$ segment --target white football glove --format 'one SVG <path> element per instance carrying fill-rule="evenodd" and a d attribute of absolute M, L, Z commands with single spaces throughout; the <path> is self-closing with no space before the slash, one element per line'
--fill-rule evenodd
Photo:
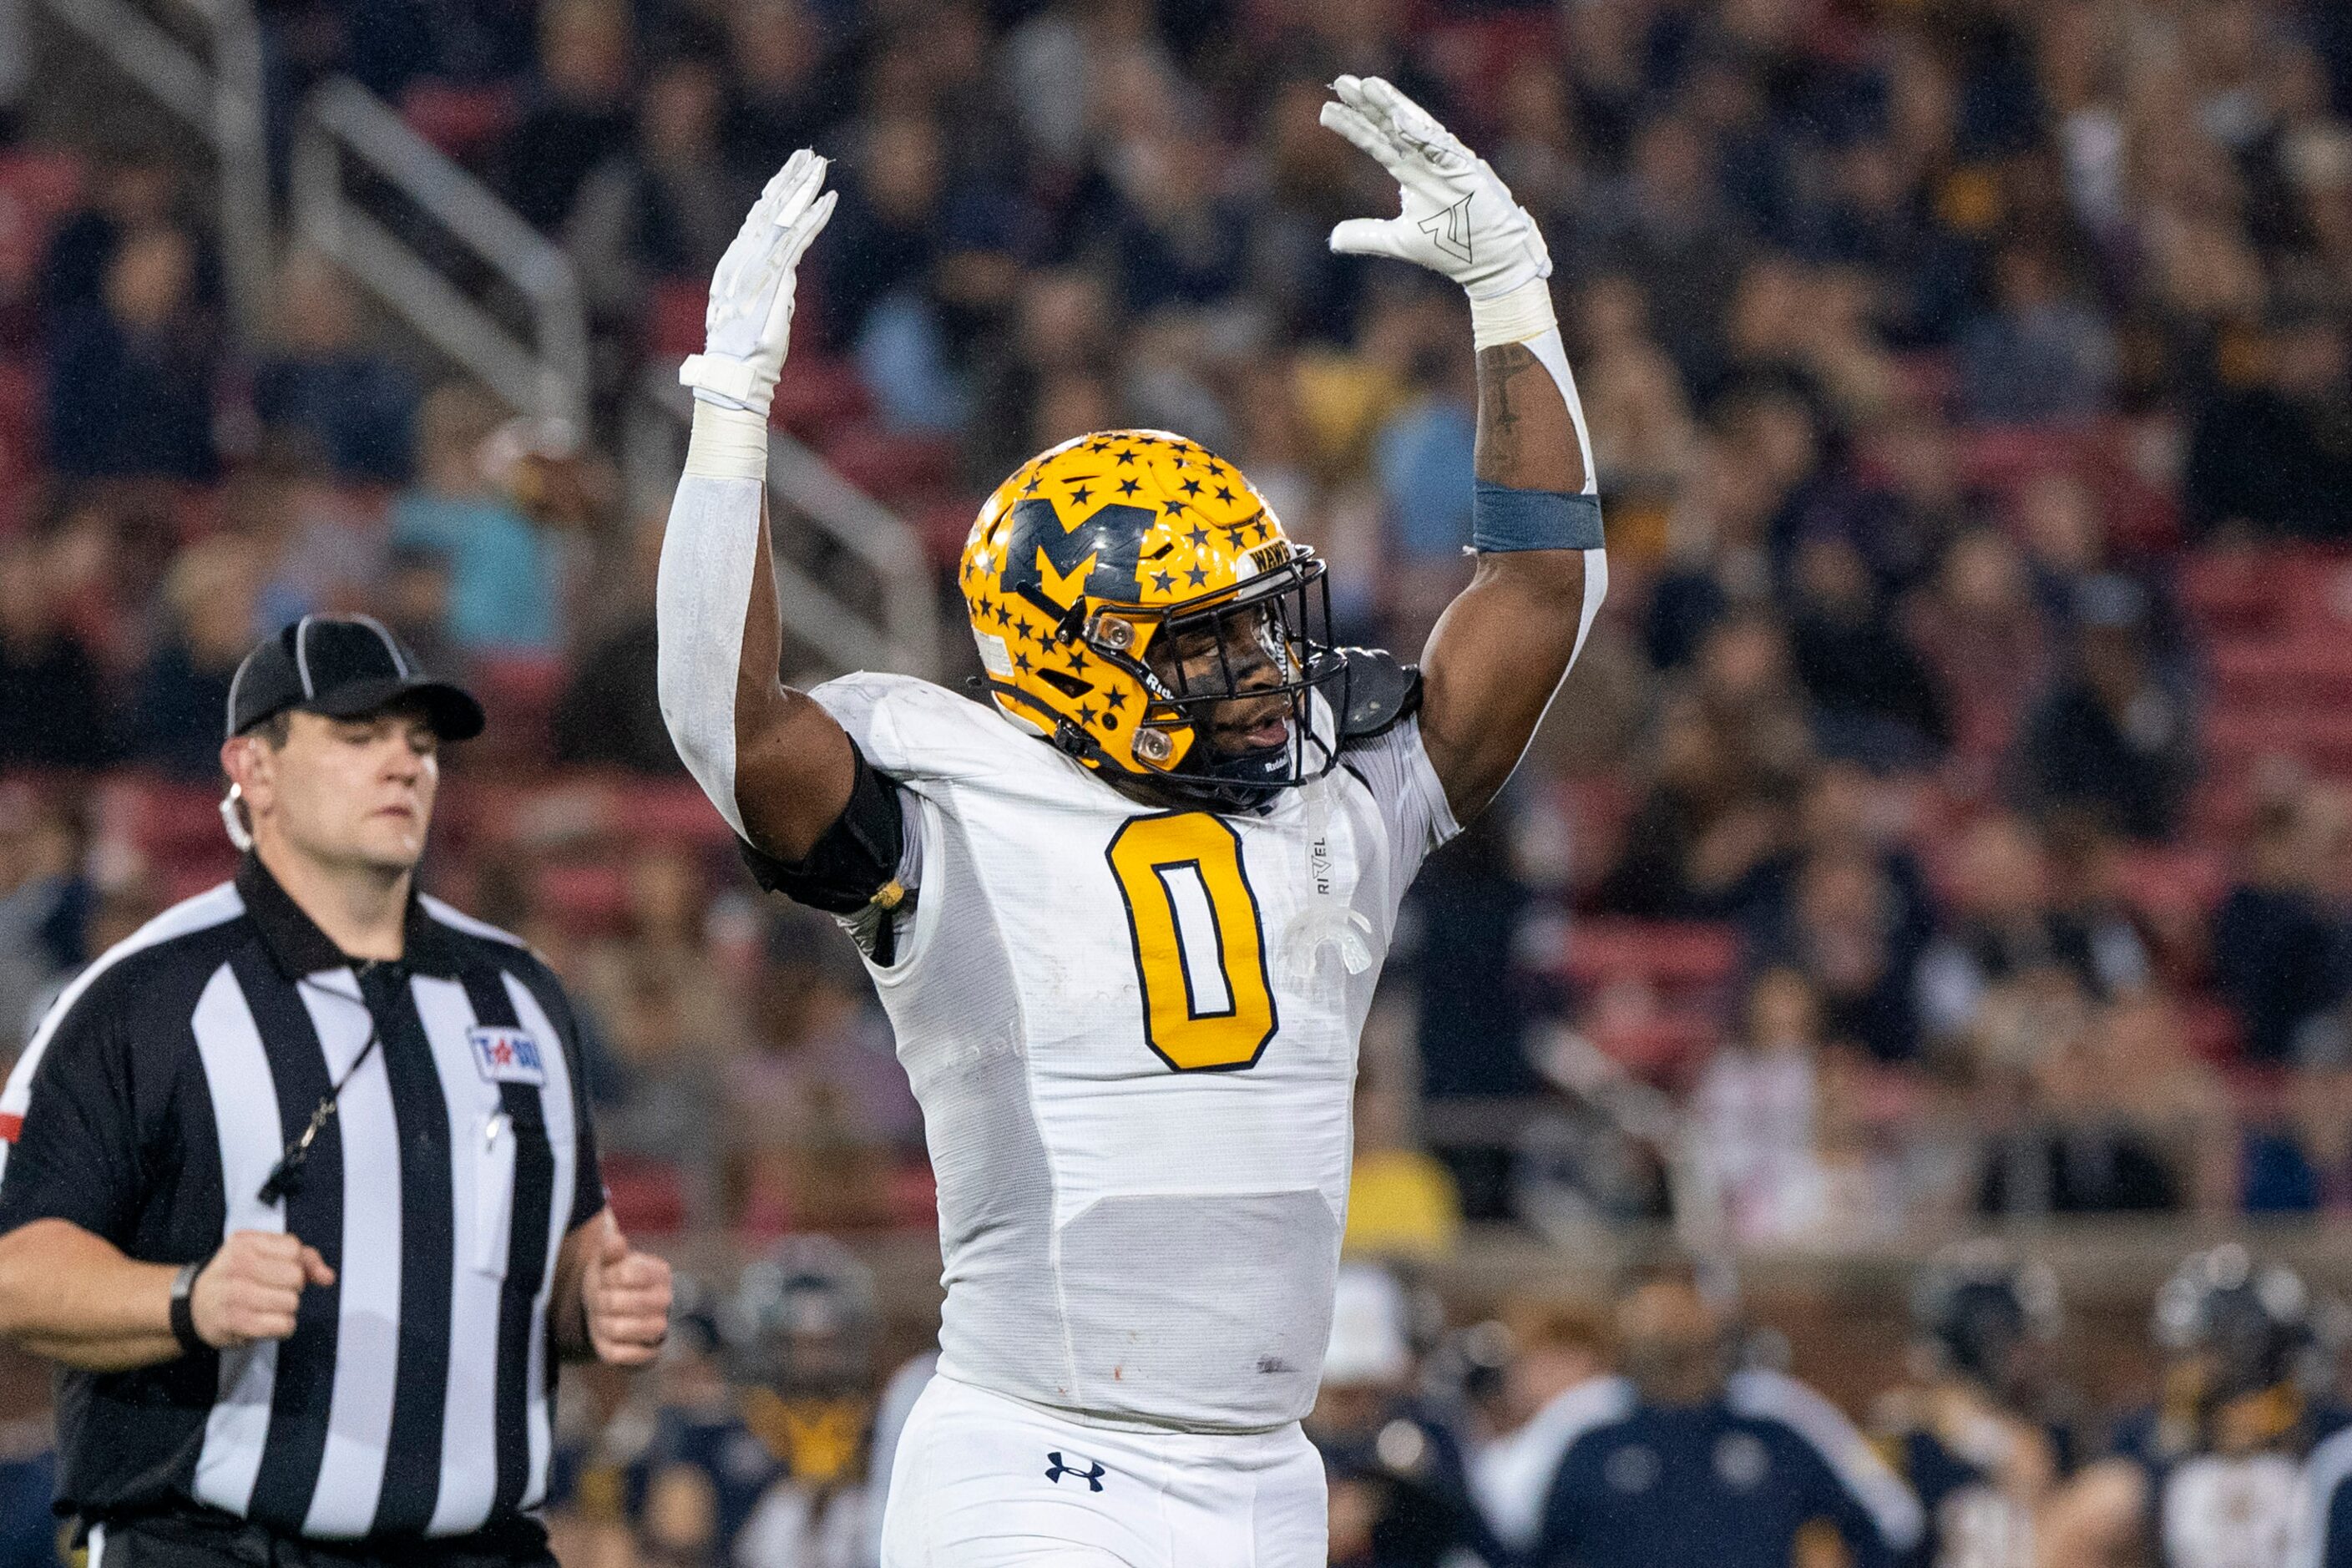
<path fill-rule="evenodd" d="M 708 299 L 705 352 L 687 358 L 678 371 L 681 383 L 693 388 L 698 400 L 756 413 L 764 420 L 787 353 L 797 264 L 835 208 L 837 193 L 821 192 L 829 162 L 810 149 L 795 152 L 766 186 L 717 267 Z"/>
<path fill-rule="evenodd" d="M 1437 272 L 1461 284 L 1474 301 L 1491 300 L 1551 274 L 1552 263 L 1537 226 L 1492 169 L 1421 107 L 1382 79 L 1342 75 L 1331 84 L 1338 100 L 1323 104 L 1319 121 L 1374 158 L 1400 183 L 1402 210 L 1397 217 L 1348 219 L 1334 226 L 1328 242 L 1334 252 L 1391 257 Z"/>

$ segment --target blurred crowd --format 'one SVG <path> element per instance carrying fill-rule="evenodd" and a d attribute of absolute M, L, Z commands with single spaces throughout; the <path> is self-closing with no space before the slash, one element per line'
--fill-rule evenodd
<path fill-rule="evenodd" d="M 2352 1194 L 2352 748 L 2324 706 L 2352 687 L 2339 574 L 2352 456 L 2352 20 L 2316 0 L 1578 0 L 1548 7 L 1373 0 L 289 0 L 262 8 L 277 153 L 307 89 L 339 72 L 380 93 L 574 258 L 596 328 L 590 427 L 519 418 L 424 358 L 320 256 L 285 257 L 264 333 L 236 333 L 195 173 L 163 142 L 50 132 L 32 89 L 0 111 L 5 174 L 70 164 L 47 217 L 20 200 L 0 291 L 0 1049 L 57 984 L 219 854 L 129 826 L 88 779 L 211 782 L 228 674 L 253 637 L 309 609 L 366 609 L 534 724 L 453 762 L 453 791 L 561 792 L 570 766 L 681 788 L 652 698 L 651 559 L 661 529 L 608 458 L 621 403 L 698 324 L 701 284 L 763 175 L 803 142 L 832 155 L 843 204 L 810 261 L 781 416 L 887 492 L 946 563 L 977 497 L 1035 447 L 1114 423 L 1177 427 L 1239 463 L 1331 567 L 1345 636 L 1412 651 L 1465 576 L 1475 397 L 1462 301 L 1407 269 L 1328 253 L 1329 223 L 1391 202 L 1384 175 L 1313 122 L 1333 72 L 1385 73 L 1480 148 L 1545 226 L 1610 517 L 1613 592 L 1584 662 L 1502 805 L 1429 868 L 1368 1046 L 1358 1225 L 1410 1250 L 1443 1250 L 1466 1218 L 1563 1227 L 1668 1217 L 1733 1245 L 1868 1244 L 2011 1215 L 2342 1211 Z M 553 804 L 502 831 L 453 829 L 433 875 L 555 956 L 586 999 L 617 1165 L 676 1223 L 778 1230 L 922 1223 L 920 1136 L 865 984 L 830 931 L 751 900 L 726 847 L 706 832 L 572 834 Z M 2261 714 L 2216 697 L 2250 623 L 2293 602 L 2295 658 Z M 2228 605 L 2201 586 L 2243 569 L 2255 592 Z M 2264 596 L 2281 562 L 2317 586 Z"/>
<path fill-rule="evenodd" d="M 2342 1562 L 2352 1548 L 2344 1363 L 2346 1307 L 2233 1243 L 2187 1258 L 2125 1334 L 2128 1370 L 2096 1363 L 2048 1265 L 1976 1240 L 1940 1252 L 1917 1268 L 1892 1385 L 1853 1383 L 1883 1373 L 1791 1321 L 1799 1342 L 1746 1307 L 1727 1270 L 1666 1259 L 1633 1269 L 1604 1300 L 1526 1289 L 1482 1311 L 1453 1310 L 1412 1274 L 1360 1262 L 1343 1268 L 1322 1386 L 1306 1428 L 1327 1467 L 1331 1563 L 1348 1568 L 1642 1568 L 1666 1562 L 1743 1568 L 2053 1568 L 2125 1562 L 2260 1568 Z M 938 1355 L 892 1342 L 872 1274 L 831 1239 L 797 1236 L 751 1263 L 730 1292 L 693 1294 L 657 1372 L 633 1384 L 588 1376 L 566 1405 L 560 1496 L 551 1514 L 559 1556 L 580 1568 L 870 1568 L 876 1555 L 897 1436 Z M 1786 1370 L 1792 1351 L 1839 1369 L 1854 1417 Z M 1067 1451 L 1053 1461 L 1083 1477 L 1096 1461 Z"/>

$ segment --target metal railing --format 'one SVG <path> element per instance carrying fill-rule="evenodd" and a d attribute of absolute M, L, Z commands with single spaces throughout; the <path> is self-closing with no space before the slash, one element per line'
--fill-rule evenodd
<path fill-rule="evenodd" d="M 937 672 L 939 620 L 931 576 L 919 539 L 905 521 L 851 484 L 813 450 L 788 434 L 771 430 L 768 476 L 776 591 L 785 633 L 834 670 L 878 669 L 928 676 Z M 646 370 L 630 413 L 625 454 L 633 495 L 641 506 L 662 505 L 677 479 L 692 409 L 692 395 L 676 381 L 676 362 L 657 362 Z M 821 567 L 807 561 L 812 552 L 822 558 Z"/>
<path fill-rule="evenodd" d="M 589 420 L 590 356 L 586 319 L 572 261 L 471 174 L 414 132 L 389 105 L 355 81 L 339 77 L 318 87 L 297 117 L 291 154 L 289 228 L 372 292 L 399 321 L 518 411 L 558 417 L 584 432 Z M 252 0 L 156 0 L 202 28 L 202 54 L 132 0 L 39 0 L 54 16 L 211 147 L 219 166 L 218 215 L 233 307 L 248 338 L 268 332 L 278 236 L 266 118 L 262 44 Z M 786 632 L 815 666 L 931 674 L 937 667 L 939 628 L 930 575 L 914 531 L 796 439 L 772 437 L 769 482 L 777 547 L 776 581 Z M 622 432 L 630 476 L 641 501 L 674 485 L 692 404 L 666 363 L 627 402 Z M 427 219 L 455 245 L 420 247 L 413 224 L 385 210 L 397 203 Z"/>
<path fill-rule="evenodd" d="M 417 134 L 373 93 L 346 77 L 321 83 L 305 106 L 296 131 L 292 169 L 292 225 L 298 236 L 335 260 L 449 359 L 463 366 L 512 408 L 565 419 L 583 429 L 588 405 L 588 330 L 571 258 L 529 226 L 482 183 Z M 533 331 L 527 341 L 362 205 L 347 187 L 347 172 L 355 166 L 391 188 L 455 238 L 526 304 Z"/>
<path fill-rule="evenodd" d="M 211 58 L 204 58 L 130 0 L 43 0 L 48 13 L 93 47 L 159 105 L 205 139 L 218 163 L 217 214 L 229 301 L 241 328 L 250 335 L 265 330 L 268 318 L 275 256 L 275 233 L 266 133 L 262 42 L 251 0 L 178 0 L 175 9 L 201 24 Z"/>

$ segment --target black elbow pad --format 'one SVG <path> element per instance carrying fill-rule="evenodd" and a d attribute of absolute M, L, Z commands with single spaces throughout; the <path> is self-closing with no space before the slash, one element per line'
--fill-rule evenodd
<path fill-rule="evenodd" d="M 756 882 L 764 889 L 783 894 L 797 902 L 846 918 L 878 910 L 871 947 L 877 963 L 887 966 L 895 959 L 895 912 L 908 895 L 897 879 L 904 851 L 904 826 L 896 786 L 871 766 L 853 741 L 853 788 L 847 805 L 802 860 L 787 863 L 740 839 L 738 846 Z"/>

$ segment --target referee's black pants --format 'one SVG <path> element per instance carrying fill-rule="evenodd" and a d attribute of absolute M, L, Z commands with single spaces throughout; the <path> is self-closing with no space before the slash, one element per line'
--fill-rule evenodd
<path fill-rule="evenodd" d="M 316 1541 L 284 1534 L 220 1513 L 190 1510 L 126 1519 L 93 1527 L 89 1568 L 558 1568 L 542 1529 L 530 1521 L 465 1537 L 387 1543 Z"/>

